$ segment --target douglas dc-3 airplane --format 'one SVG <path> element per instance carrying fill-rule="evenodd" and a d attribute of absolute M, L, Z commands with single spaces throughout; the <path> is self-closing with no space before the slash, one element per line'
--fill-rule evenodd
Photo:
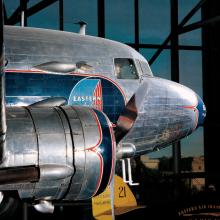
<path fill-rule="evenodd" d="M 191 134 L 196 128 L 202 124 L 206 113 L 205 105 L 199 96 L 189 88 L 171 81 L 154 77 L 145 58 L 129 46 L 110 40 L 80 34 L 41 29 L 3 26 L 2 15 L 1 16 L 1 81 L 0 148 L 0 185 L 2 210 L 10 206 L 12 195 L 16 194 L 21 198 L 31 202 L 39 210 L 50 209 L 54 201 L 70 201 L 85 200 L 99 194 L 110 184 L 115 171 L 114 166 L 117 159 L 135 157 L 167 146 Z"/>

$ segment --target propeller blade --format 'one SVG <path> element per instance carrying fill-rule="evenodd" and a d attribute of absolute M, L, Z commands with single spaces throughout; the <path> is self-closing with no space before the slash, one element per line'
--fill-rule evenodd
<path fill-rule="evenodd" d="M 147 83 L 145 82 L 143 82 L 136 92 L 130 99 L 125 107 L 124 111 L 122 113 L 119 117 L 115 130 L 115 135 L 116 143 L 118 144 L 123 138 L 130 130 L 133 126 L 138 116 L 138 112 L 140 111 L 145 97 L 147 93 Z"/>

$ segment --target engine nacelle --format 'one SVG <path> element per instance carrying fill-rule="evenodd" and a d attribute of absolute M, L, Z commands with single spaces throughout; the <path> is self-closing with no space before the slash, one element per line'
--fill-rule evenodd
<path fill-rule="evenodd" d="M 109 183 L 113 173 L 115 153 L 115 143 L 111 123 L 104 113 L 94 109 L 86 107 L 81 107 L 64 106 L 60 107 L 43 108 L 23 107 L 7 107 L 7 129 L 6 144 L 3 163 L 0 165 L 1 169 L 6 168 L 6 171 L 13 167 L 14 170 L 18 169 L 18 172 L 13 173 L 14 184 L 0 185 L 0 190 L 17 190 L 21 198 L 30 198 L 52 200 L 60 199 L 75 200 L 87 199 L 102 192 Z M 25 183 L 19 183 L 19 170 L 22 166 L 22 169 L 33 167 L 39 171 L 39 177 L 38 181 Z M 3 178 L 7 179 L 7 175 Z"/>

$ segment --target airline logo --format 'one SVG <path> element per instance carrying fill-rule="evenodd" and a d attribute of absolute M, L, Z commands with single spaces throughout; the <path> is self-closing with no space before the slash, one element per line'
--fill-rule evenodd
<path fill-rule="evenodd" d="M 73 105 L 90 106 L 95 108 L 98 110 L 102 111 L 103 109 L 103 100 L 102 89 L 101 80 L 99 79 L 84 79 L 77 83 L 76 85 L 72 90 L 69 97 L 68 103 L 69 105 Z"/>

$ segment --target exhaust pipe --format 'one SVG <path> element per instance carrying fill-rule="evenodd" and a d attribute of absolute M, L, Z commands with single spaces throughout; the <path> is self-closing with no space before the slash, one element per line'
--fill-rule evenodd
<path fill-rule="evenodd" d="M 2 0 L 0 0 L 0 165 L 4 157 L 4 147 L 5 143 L 6 127 L 6 122 L 5 105 L 5 82 L 4 63 L 4 54 L 3 35 L 3 24 L 4 26 L 3 17 L 3 5 Z"/>

